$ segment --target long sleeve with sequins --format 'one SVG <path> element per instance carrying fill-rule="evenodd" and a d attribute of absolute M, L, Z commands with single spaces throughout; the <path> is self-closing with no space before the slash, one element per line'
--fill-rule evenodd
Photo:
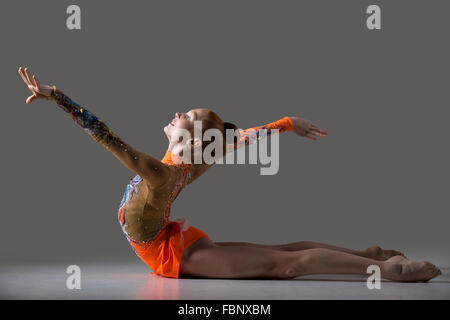
<path fill-rule="evenodd" d="M 275 132 L 281 133 L 287 131 L 293 131 L 293 125 L 292 120 L 288 117 L 284 117 L 284 118 L 268 124 L 243 130 L 240 131 L 240 135 L 239 142 L 235 144 L 235 149 L 243 146 L 247 146 L 263 138 L 271 135 Z"/>
<path fill-rule="evenodd" d="M 158 159 L 134 149 L 120 138 L 102 121 L 96 116 L 72 100 L 58 89 L 55 86 L 49 100 L 55 100 L 58 106 L 70 115 L 75 122 L 81 127 L 96 141 L 102 145 L 111 152 L 129 169 L 150 182 L 161 180 L 161 175 L 164 171 L 164 167 Z"/>
<path fill-rule="evenodd" d="M 82 107 L 55 87 L 50 98 L 56 101 L 57 105 L 71 116 L 73 120 L 98 142 L 107 148 L 114 146 L 124 146 L 124 144 L 119 137 L 110 130 L 106 124 L 86 109 Z"/>

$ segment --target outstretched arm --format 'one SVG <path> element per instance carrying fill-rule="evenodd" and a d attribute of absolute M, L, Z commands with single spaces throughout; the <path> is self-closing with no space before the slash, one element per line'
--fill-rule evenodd
<path fill-rule="evenodd" d="M 275 132 L 281 133 L 287 131 L 292 131 L 298 135 L 304 137 L 317 141 L 317 137 L 325 137 L 328 133 L 314 125 L 310 121 L 297 117 L 285 117 L 277 121 L 261 126 L 251 128 L 240 131 L 240 135 L 238 143 L 235 144 L 235 149 L 245 145 L 246 146 L 253 143 L 258 140 L 271 135 Z"/>
<path fill-rule="evenodd" d="M 150 186 L 155 187 L 162 185 L 165 181 L 168 175 L 168 168 L 159 160 L 147 154 L 141 152 L 133 148 L 110 130 L 106 124 L 86 109 L 79 105 L 55 87 L 40 85 L 35 76 L 31 77 L 27 69 L 20 68 L 19 73 L 29 88 L 34 94 L 25 101 L 28 103 L 38 98 L 44 98 L 48 100 L 54 100 L 62 110 L 70 114 L 73 120 L 80 126 L 96 141 L 105 147 L 129 169 L 142 177 Z"/>

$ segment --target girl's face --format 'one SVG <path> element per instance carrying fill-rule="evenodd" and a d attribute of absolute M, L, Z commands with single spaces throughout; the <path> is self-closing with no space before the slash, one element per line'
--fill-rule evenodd
<path fill-rule="evenodd" d="M 181 149 L 192 146 L 192 140 L 180 138 L 186 135 L 187 131 L 190 135 L 190 137 L 194 138 L 194 121 L 202 121 L 202 131 L 212 127 L 223 128 L 223 122 L 215 113 L 208 109 L 202 108 L 190 110 L 186 113 L 176 113 L 174 118 L 168 125 L 164 127 L 164 131 L 169 140 L 169 151 L 176 149 Z"/>
<path fill-rule="evenodd" d="M 176 113 L 174 118 L 168 125 L 164 127 L 164 131 L 170 142 L 172 136 L 175 136 L 175 132 L 180 129 L 188 130 L 189 132 L 193 132 L 194 126 L 194 122 L 197 115 L 197 114 L 196 110 L 191 110 L 186 113 Z"/>

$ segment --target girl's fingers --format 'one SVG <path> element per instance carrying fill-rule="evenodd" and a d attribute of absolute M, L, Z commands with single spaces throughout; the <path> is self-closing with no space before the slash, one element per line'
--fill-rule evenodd
<path fill-rule="evenodd" d="M 327 135 L 328 133 L 325 131 L 321 129 L 317 128 L 311 128 L 310 130 L 316 133 L 316 132 L 323 135 Z"/>
<path fill-rule="evenodd" d="M 319 130 L 311 129 L 308 132 L 307 130 L 306 136 L 309 138 L 315 137 L 314 138 L 313 140 L 317 140 L 318 137 L 324 137 L 327 135 L 323 133 L 318 131 Z"/>
<path fill-rule="evenodd" d="M 314 131 L 311 130 L 310 132 L 315 135 L 319 136 L 320 137 L 324 137 L 327 135 L 320 132 Z"/>
<path fill-rule="evenodd" d="M 29 84 L 28 80 L 25 74 L 23 68 L 22 70 L 21 68 L 20 73 L 24 81 L 28 86 Z"/>
<path fill-rule="evenodd" d="M 23 72 L 24 75 L 27 80 L 27 83 L 30 84 L 30 83 L 27 73 L 27 68 L 25 68 Z"/>
<path fill-rule="evenodd" d="M 31 77 L 29 73 L 29 72 L 28 68 L 25 68 L 25 73 L 28 80 L 31 86 L 33 82 L 32 83 Z"/>
<path fill-rule="evenodd" d="M 306 137 L 313 140 L 317 140 L 316 136 L 314 136 L 314 135 L 310 133 L 306 133 Z"/>
<path fill-rule="evenodd" d="M 25 76 L 23 72 L 23 69 L 21 68 L 20 67 L 19 71 L 18 71 L 24 82 L 28 85 L 29 85 L 28 82 L 28 81 Z"/>
<path fill-rule="evenodd" d="M 39 91 L 40 87 L 40 86 L 35 75 L 33 75 L 33 80 L 34 84 Z"/>
<path fill-rule="evenodd" d="M 327 134 L 329 133 L 327 132 L 326 131 L 321 129 L 315 125 L 312 125 L 310 130 L 313 130 L 326 135 Z"/>
<path fill-rule="evenodd" d="M 26 101 L 27 104 L 31 103 L 31 102 L 37 98 L 37 96 L 38 95 L 34 94 L 30 96 L 29 96 Z"/>

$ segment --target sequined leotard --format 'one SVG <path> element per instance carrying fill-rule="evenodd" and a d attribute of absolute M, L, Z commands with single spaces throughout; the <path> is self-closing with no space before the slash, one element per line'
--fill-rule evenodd
<path fill-rule="evenodd" d="M 150 241 L 144 242 L 140 242 L 132 239 L 126 230 L 127 222 L 126 217 L 128 210 L 140 210 L 136 203 L 141 203 L 141 207 L 144 205 L 140 197 L 138 187 L 143 182 L 139 176 L 135 176 L 130 182 L 127 187 L 122 200 L 119 211 L 119 220 L 123 231 L 138 256 L 153 270 L 158 274 L 169 277 L 178 277 L 179 268 L 183 251 L 200 238 L 209 236 L 193 226 L 189 226 L 187 220 L 183 220 L 169 221 L 171 205 L 180 192 L 186 185 L 190 178 L 190 174 L 191 164 L 182 164 L 177 165 L 180 169 L 177 183 L 172 191 L 163 215 L 153 225 L 156 229 L 155 238 Z M 253 142 L 270 135 L 274 132 L 283 132 L 288 130 L 292 130 L 292 122 L 288 116 L 284 118 L 269 124 L 240 131 L 240 140 L 233 146 L 236 148 L 249 145 Z M 168 165 L 175 165 L 171 154 L 168 150 L 162 161 Z"/>
<path fill-rule="evenodd" d="M 186 219 L 170 220 L 171 204 L 189 181 L 191 164 L 175 164 L 172 155 L 168 150 L 161 162 L 169 166 L 177 166 L 179 174 L 173 189 L 169 190 L 170 194 L 164 208 L 142 218 L 132 219 L 126 218 L 138 215 L 144 217 L 143 213 L 148 209 L 147 197 L 148 189 L 140 176 L 136 175 L 127 186 L 119 207 L 118 218 L 124 234 L 138 256 L 157 274 L 168 277 L 178 277 L 183 251 L 200 238 L 209 236 L 201 230 L 189 225 Z M 110 130 L 101 120 L 84 108 L 80 106 L 55 87 L 50 99 L 55 100 L 62 109 L 71 115 L 74 121 L 98 142 L 108 149 L 112 146 L 119 147 L 127 152 L 128 145 Z M 292 122 L 288 116 L 284 118 L 269 124 L 240 131 L 240 140 L 235 144 L 235 148 L 247 145 L 273 133 L 275 128 L 280 133 L 292 129 Z M 141 224 L 151 236 L 148 241 L 136 241 L 127 230 L 128 224 Z M 130 157 L 137 157 L 132 153 Z"/>

